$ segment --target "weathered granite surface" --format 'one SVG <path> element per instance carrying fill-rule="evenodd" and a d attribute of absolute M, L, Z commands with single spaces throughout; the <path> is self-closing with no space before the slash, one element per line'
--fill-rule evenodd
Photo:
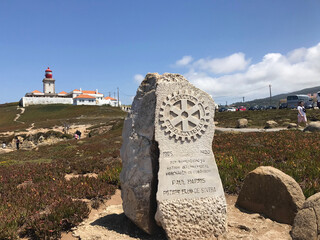
<path fill-rule="evenodd" d="M 222 234 L 226 229 L 226 205 L 224 193 L 212 150 L 212 143 L 214 132 L 214 102 L 208 94 L 196 88 L 181 75 L 165 74 L 158 79 L 156 91 L 157 101 L 155 119 L 155 138 L 158 143 L 160 153 L 159 162 L 157 201 L 158 207 L 156 215 L 156 222 L 164 228 L 170 239 L 208 239 Z"/>
<path fill-rule="evenodd" d="M 147 233 L 151 234 L 156 230 L 156 226 L 154 216 L 156 209 L 156 201 L 155 197 L 157 186 L 158 156 L 158 151 L 157 144 L 154 140 L 154 128 L 156 99 L 155 92 L 157 76 L 149 74 L 141 84 L 138 90 L 132 105 L 131 112 L 125 120 L 123 130 L 123 144 L 120 153 L 122 160 L 122 171 L 120 175 L 121 187 L 121 192 L 123 203 L 124 214 L 129 218 L 139 227 Z"/>
<path fill-rule="evenodd" d="M 291 233 L 292 239 L 297 240 L 315 240 L 320 239 L 320 193 L 316 193 L 308 198 L 304 203 L 302 209 L 298 211 L 298 212 L 294 220 L 294 222 Z"/>
<path fill-rule="evenodd" d="M 156 218 L 157 224 L 164 228 L 169 239 L 208 239 L 221 235 L 226 229 L 226 203 L 222 186 L 212 150 L 212 143 L 214 132 L 214 102 L 209 95 L 190 84 L 183 76 L 176 74 L 148 74 L 140 86 L 132 106 L 132 111 L 125 121 L 123 133 L 123 145 L 121 149 L 121 156 L 123 163 L 123 169 L 120 176 L 121 182 L 124 213 L 142 229 L 149 233 L 153 233 L 155 228 L 154 218 Z"/>
<path fill-rule="evenodd" d="M 300 186 L 292 177 L 273 167 L 269 166 L 260 166 L 248 174 L 245 179 L 237 200 L 237 206 L 252 212 L 262 213 L 271 219 L 279 222 L 292 225 L 295 217 L 297 213 L 301 208 L 305 200 L 305 197 Z"/>

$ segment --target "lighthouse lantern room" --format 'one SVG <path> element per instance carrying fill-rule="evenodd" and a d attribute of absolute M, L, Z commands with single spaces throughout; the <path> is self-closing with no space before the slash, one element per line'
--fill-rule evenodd
<path fill-rule="evenodd" d="M 55 79 L 53 79 L 52 74 L 52 70 L 48 67 L 45 71 L 45 78 L 43 80 L 43 92 L 46 94 L 55 94 Z"/>

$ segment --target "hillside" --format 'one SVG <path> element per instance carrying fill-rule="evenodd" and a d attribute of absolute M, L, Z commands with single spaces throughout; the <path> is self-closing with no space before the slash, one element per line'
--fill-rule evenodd
<path fill-rule="evenodd" d="M 280 94 L 273 96 L 272 95 L 271 104 L 272 105 L 278 106 L 281 99 L 285 99 L 288 95 L 297 94 L 304 94 L 315 93 L 319 91 L 320 91 L 320 86 L 316 86 L 318 87 L 307 88 L 300 90 L 292 92 Z M 260 105 L 270 105 L 270 98 L 268 97 L 265 98 L 252 100 L 253 101 L 248 101 L 243 103 L 241 102 L 237 102 L 233 104 L 235 105 L 243 105 L 247 106 Z"/>
<path fill-rule="evenodd" d="M 103 123 L 106 119 L 122 117 L 126 117 L 126 113 L 119 109 L 119 108 L 107 106 L 85 106 L 63 105 L 59 104 L 53 105 L 39 105 L 26 107 L 24 113 L 15 122 L 14 120 L 17 115 L 21 113 L 22 109 L 18 107 L 18 103 L 0 104 L 0 132 L 7 131 L 18 131 L 24 130 L 32 126 L 36 128 L 48 128 L 59 125 L 61 126 L 65 124 L 88 124 L 86 123 L 94 124 Z"/>

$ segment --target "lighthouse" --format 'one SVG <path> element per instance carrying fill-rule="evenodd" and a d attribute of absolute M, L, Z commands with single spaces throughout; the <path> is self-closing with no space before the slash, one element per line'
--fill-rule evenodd
<path fill-rule="evenodd" d="M 48 67 L 45 71 L 45 78 L 43 80 L 43 93 L 48 94 L 55 94 L 55 79 L 53 79 L 52 74 L 52 70 Z"/>

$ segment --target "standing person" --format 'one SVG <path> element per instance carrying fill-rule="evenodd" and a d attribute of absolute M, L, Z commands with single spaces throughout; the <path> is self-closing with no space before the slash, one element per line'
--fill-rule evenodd
<path fill-rule="evenodd" d="M 300 123 L 304 123 L 305 127 L 307 124 L 306 110 L 304 106 L 304 102 L 303 101 L 299 101 L 297 109 L 298 111 L 298 128 L 300 124 Z"/>
<path fill-rule="evenodd" d="M 77 129 L 76 133 L 78 136 L 79 141 L 81 137 L 81 132 L 78 130 Z"/>
<path fill-rule="evenodd" d="M 19 149 L 20 141 L 18 137 L 17 136 L 15 137 L 16 141 L 16 147 L 18 151 Z"/>

